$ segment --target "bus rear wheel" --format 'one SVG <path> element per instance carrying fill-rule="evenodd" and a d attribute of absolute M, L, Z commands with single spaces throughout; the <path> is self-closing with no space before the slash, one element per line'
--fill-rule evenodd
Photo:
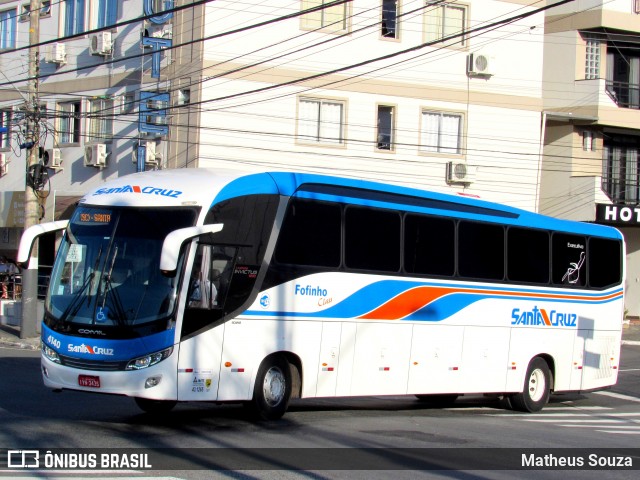
<path fill-rule="evenodd" d="M 135 397 L 134 399 L 139 408 L 143 410 L 144 412 L 152 414 L 159 414 L 166 413 L 170 411 L 174 408 L 177 403 L 176 401 L 164 400 L 156 400 L 143 398 L 139 397 Z"/>
<path fill-rule="evenodd" d="M 275 420 L 281 418 L 286 411 L 291 397 L 292 387 L 291 369 L 289 364 L 280 354 L 266 358 L 262 363 L 259 368 L 254 387 L 253 399 L 248 405 L 254 414 L 261 420 Z"/>
<path fill-rule="evenodd" d="M 542 410 L 549 400 L 551 384 L 551 373 L 548 365 L 546 361 L 540 357 L 536 357 L 530 363 L 526 373 L 524 386 L 522 392 L 511 396 L 511 404 L 515 410 L 527 412 L 536 412 Z"/>

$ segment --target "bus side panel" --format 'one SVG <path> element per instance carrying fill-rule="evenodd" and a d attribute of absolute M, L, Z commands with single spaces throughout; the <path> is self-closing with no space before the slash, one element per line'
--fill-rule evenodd
<path fill-rule="evenodd" d="M 573 378 L 573 348 L 576 331 L 571 329 L 551 328 L 534 326 L 530 327 L 517 326 L 512 328 L 509 353 L 507 381 L 505 388 L 505 392 L 522 392 L 524 385 L 526 371 L 531 360 L 538 355 L 546 354 L 552 358 L 554 363 L 554 386 L 555 390 L 567 389 Z"/>
<path fill-rule="evenodd" d="M 373 321 L 369 323 L 359 323 L 357 327 L 353 375 L 351 389 L 351 395 L 387 395 L 402 394 L 407 391 L 408 367 L 411 348 L 411 338 L 413 326 L 409 324 L 390 324 Z"/>
<path fill-rule="evenodd" d="M 209 401 L 216 400 L 218 395 L 220 363 L 222 348 L 222 341 L 224 330 L 224 325 L 217 328 L 213 328 L 180 343 L 178 367 L 178 400 L 183 401 Z"/>
<path fill-rule="evenodd" d="M 621 331 L 583 331 L 588 334 L 584 340 L 584 347 L 582 369 L 582 379 L 581 390 L 589 390 L 604 387 L 615 384 L 617 380 L 620 353 L 621 335 Z"/>
<path fill-rule="evenodd" d="M 261 320 L 240 317 L 227 323 L 224 334 L 224 347 L 221 360 L 220 383 L 218 401 L 247 400 L 252 398 L 255 379 L 261 362 L 271 354 L 279 352 L 292 352 L 301 358 L 303 373 L 303 389 L 302 396 L 314 396 L 316 391 L 317 372 L 322 334 L 322 322 L 306 321 L 301 320 L 287 321 L 271 319 Z"/>
<path fill-rule="evenodd" d="M 351 384 L 353 376 L 354 360 L 356 340 L 357 323 L 353 322 L 343 322 L 341 331 L 339 367 L 337 377 L 336 396 L 349 396 L 351 393 Z"/>
<path fill-rule="evenodd" d="M 315 395 L 320 397 L 325 396 L 336 396 L 337 377 L 338 373 L 341 369 L 340 354 L 342 322 L 322 322 L 322 337 L 319 362 L 317 373 L 317 387 Z M 310 381 L 312 372 L 307 369 L 305 378 L 305 382 Z"/>
<path fill-rule="evenodd" d="M 415 324 L 413 329 L 408 390 L 408 394 L 459 393 L 462 387 L 459 368 L 461 364 L 464 327 L 458 326 L 423 324 Z"/>
<path fill-rule="evenodd" d="M 465 326 L 464 331 L 463 349 L 461 371 L 461 380 L 463 387 L 459 393 L 493 392 L 503 392 L 505 387 L 508 361 L 508 352 L 507 347 L 510 337 L 510 328 L 506 327 L 474 326 Z"/>

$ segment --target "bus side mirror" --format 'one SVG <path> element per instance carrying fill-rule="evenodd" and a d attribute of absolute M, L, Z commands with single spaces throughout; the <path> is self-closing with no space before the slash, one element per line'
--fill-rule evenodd
<path fill-rule="evenodd" d="M 223 224 L 212 224 L 203 226 L 189 227 L 176 230 L 168 234 L 164 239 L 160 260 L 160 269 L 162 274 L 166 276 L 174 276 L 176 272 L 179 253 L 183 244 L 192 239 L 201 235 L 217 233 L 223 229 Z"/>
<path fill-rule="evenodd" d="M 63 230 L 67 228 L 69 220 L 61 220 L 35 225 L 30 227 L 24 231 L 20 241 L 16 262 L 21 268 L 28 268 L 32 248 L 35 241 L 40 236 L 51 232 Z"/>

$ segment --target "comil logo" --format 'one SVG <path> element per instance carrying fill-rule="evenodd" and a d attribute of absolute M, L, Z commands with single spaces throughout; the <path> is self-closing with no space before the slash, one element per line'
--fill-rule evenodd
<path fill-rule="evenodd" d="M 181 191 L 150 186 L 126 185 L 126 186 L 114 188 L 102 188 L 97 190 L 93 195 L 106 195 L 120 193 L 132 193 L 137 194 L 158 195 L 173 198 L 178 198 L 183 192 Z"/>
<path fill-rule="evenodd" d="M 576 313 L 560 312 L 553 310 L 549 312 L 545 309 L 539 308 L 536 306 L 531 310 L 522 310 L 518 308 L 513 308 L 511 317 L 512 317 L 511 325 L 537 326 L 568 327 L 577 327 L 577 317 Z"/>

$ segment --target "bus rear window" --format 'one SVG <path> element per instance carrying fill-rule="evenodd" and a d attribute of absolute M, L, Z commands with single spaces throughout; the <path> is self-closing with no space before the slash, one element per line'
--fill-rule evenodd
<path fill-rule="evenodd" d="M 589 263 L 589 286 L 596 288 L 602 288 L 620 283 L 622 274 L 621 257 L 621 244 L 618 240 L 613 240 L 597 238 L 591 238 L 588 245 Z"/>

